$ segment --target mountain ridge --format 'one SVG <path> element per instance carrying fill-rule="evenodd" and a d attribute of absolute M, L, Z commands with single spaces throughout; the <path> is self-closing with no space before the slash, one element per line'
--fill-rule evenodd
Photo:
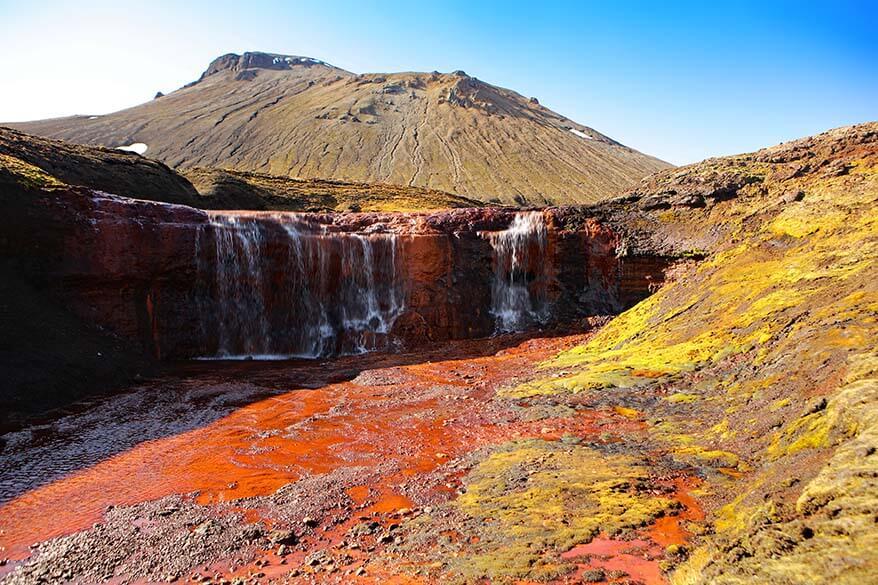
<path fill-rule="evenodd" d="M 538 205 L 595 202 L 618 194 L 648 174 L 672 166 L 623 145 L 588 126 L 573 121 L 540 105 L 537 100 L 474 78 L 459 70 L 451 73 L 351 73 L 314 58 L 251 52 L 240 55 L 230 53 L 214 59 L 195 82 L 143 104 L 104 116 L 79 116 L 7 125 L 29 133 L 91 145 L 117 147 L 140 143 L 147 145 L 146 155 L 176 167 L 216 167 L 286 176 L 414 186 L 450 192 L 491 203 Z"/>

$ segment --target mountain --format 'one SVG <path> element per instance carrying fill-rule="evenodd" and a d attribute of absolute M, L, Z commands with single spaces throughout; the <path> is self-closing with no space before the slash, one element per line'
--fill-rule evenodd
<path fill-rule="evenodd" d="M 287 176 L 415 186 L 451 192 L 488 202 L 528 205 L 595 202 L 615 195 L 647 175 L 671 165 L 625 146 L 590 128 L 574 122 L 513 91 L 497 87 L 458 71 L 448 74 L 437 73 L 354 74 L 315 59 L 262 53 L 224 54 L 212 62 L 198 80 L 174 92 L 126 110 L 103 116 L 78 116 L 8 125 L 36 135 L 91 145 L 127 147 L 175 167 L 217 167 Z"/>
<path fill-rule="evenodd" d="M 415 187 L 360 183 L 331 180 L 289 178 L 250 172 L 201 168 L 188 168 L 181 174 L 159 162 L 123 150 L 79 145 L 29 135 L 12 129 L 0 127 L 0 186 L 12 184 L 63 185 L 80 186 L 134 198 L 188 205 L 205 209 L 269 210 L 284 211 L 412 211 L 484 206 L 482 202 L 435 190 Z"/>

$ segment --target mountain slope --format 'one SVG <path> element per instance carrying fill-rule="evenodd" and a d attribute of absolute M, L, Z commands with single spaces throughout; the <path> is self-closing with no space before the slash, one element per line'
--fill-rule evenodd
<path fill-rule="evenodd" d="M 693 546 L 674 550 L 667 569 L 680 565 L 670 578 L 675 585 L 718 584 L 866 583 L 878 576 L 878 352 L 878 122 L 834 130 L 748 154 L 715 159 L 655 175 L 605 210 L 621 225 L 632 226 L 628 250 L 699 250 L 710 255 L 706 261 L 680 273 L 676 281 L 612 321 L 589 341 L 544 364 L 539 379 L 506 392 L 515 399 L 578 398 L 587 404 L 630 409 L 640 417 L 659 455 L 698 470 L 703 482 L 697 495 L 708 512 L 709 529 L 694 529 Z"/>
<path fill-rule="evenodd" d="M 234 209 L 296 211 L 414 211 L 482 206 L 482 202 L 439 191 L 415 187 L 311 179 L 299 179 L 241 171 L 200 168 L 191 168 L 179 173 L 159 162 L 126 151 L 79 145 L 37 137 L 0 126 L 0 185 L 39 186 L 63 185 L 82 186 L 132 198 L 183 204 L 204 209 Z M 1 193 L 7 197 L 16 197 L 16 191 L 11 190 Z"/>
<path fill-rule="evenodd" d="M 115 147 L 144 142 L 148 148 L 146 155 L 176 167 L 218 167 L 296 177 L 333 179 L 426 187 L 489 201 L 533 205 L 592 202 L 615 195 L 650 173 L 670 165 L 622 145 L 588 127 L 573 122 L 512 91 L 490 85 L 462 73 L 409 73 L 356 75 L 313 59 L 254 53 L 221 56 L 212 63 L 197 82 L 147 103 L 105 116 L 79 116 L 10 125 L 33 134 L 87 144 Z"/>
<path fill-rule="evenodd" d="M 211 169 L 195 167 L 183 170 L 182 175 L 193 184 L 201 196 L 200 207 L 208 209 L 241 209 L 320 212 L 325 211 L 343 212 L 348 211 L 375 212 L 383 211 L 406 212 L 442 209 L 483 207 L 482 202 L 439 191 L 415 187 L 360 183 L 315 179 L 300 179 L 243 171 L 234 171 L 226 169 Z"/>
<path fill-rule="evenodd" d="M 163 201 L 195 206 L 199 205 L 199 198 L 195 188 L 186 179 L 163 164 L 128 152 L 69 144 L 59 141 L 43 139 L 5 128 L 0 127 L 0 184 L 6 175 L 10 181 L 21 182 L 22 173 L 14 171 L 30 166 L 42 171 L 51 183 L 87 186 L 91 188 L 134 198 Z M 3 192 L 2 196 L 12 196 L 10 192 Z"/>

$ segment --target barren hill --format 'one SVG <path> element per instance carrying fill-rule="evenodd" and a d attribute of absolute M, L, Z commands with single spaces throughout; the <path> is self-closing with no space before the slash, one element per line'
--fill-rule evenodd
<path fill-rule="evenodd" d="M 568 119 L 515 92 L 488 84 L 459 71 L 450 74 L 430 73 L 354 74 L 311 58 L 255 53 L 225 55 L 213 61 L 197 81 L 145 104 L 104 116 L 78 116 L 10 125 L 38 135 L 92 145 L 115 147 L 141 143 L 147 146 L 146 155 L 176 167 L 219 167 L 293 177 L 330 179 L 425 187 L 494 202 L 533 205 L 594 202 L 617 194 L 641 178 L 670 165 L 625 146 L 588 127 Z"/>
<path fill-rule="evenodd" d="M 483 202 L 435 190 L 414 187 L 314 179 L 300 179 L 224 169 L 190 168 L 181 174 L 159 162 L 125 151 L 72 144 L 33 136 L 0 126 L 0 183 L 82 186 L 134 198 L 184 204 L 205 209 L 234 209 L 300 211 L 411 211 L 482 206 Z"/>

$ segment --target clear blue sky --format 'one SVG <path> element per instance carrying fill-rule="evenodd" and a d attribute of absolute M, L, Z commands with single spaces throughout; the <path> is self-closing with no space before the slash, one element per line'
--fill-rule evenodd
<path fill-rule="evenodd" d="M 106 113 L 151 99 L 156 91 L 168 92 L 196 78 L 212 58 L 224 53 L 257 50 L 315 57 L 355 72 L 462 70 L 483 80 L 539 98 L 544 105 L 638 149 L 677 164 L 754 149 L 837 126 L 878 119 L 878 3 L 865 1 L 721 2 L 488 2 L 445 0 L 429 2 L 361 1 L 274 2 L 265 0 L 200 2 L 83 0 L 79 2 L 0 0 L 0 54 L 4 54 L 0 100 L 0 121 L 16 121 L 62 115 Z"/>

